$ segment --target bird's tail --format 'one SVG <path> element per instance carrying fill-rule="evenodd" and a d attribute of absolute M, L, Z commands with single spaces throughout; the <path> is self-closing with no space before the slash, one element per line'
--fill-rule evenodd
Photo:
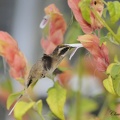
<path fill-rule="evenodd" d="M 27 91 L 30 85 L 25 85 L 25 87 L 23 91 L 19 97 L 17 98 L 16 102 L 10 111 L 8 115 L 11 115 L 17 104 L 21 99 L 22 97 L 23 99 L 23 95 L 24 97 L 27 93 L 28 98 L 31 100 L 29 95 Z M 30 84 L 31 84 L 31 83 L 30 82 Z"/>
<path fill-rule="evenodd" d="M 23 96 L 25 94 L 21 94 L 17 99 L 16 103 L 14 105 L 10 111 L 8 115 L 11 115 L 16 105 L 20 100 Z"/>

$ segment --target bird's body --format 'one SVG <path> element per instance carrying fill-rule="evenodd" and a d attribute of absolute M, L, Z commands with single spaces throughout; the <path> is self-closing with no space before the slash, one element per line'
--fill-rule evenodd
<path fill-rule="evenodd" d="M 58 46 L 57 46 L 55 50 L 49 55 L 44 54 L 42 58 L 33 65 L 30 71 L 28 78 L 26 87 L 28 88 L 29 86 L 36 83 L 40 78 L 44 78 L 44 77 L 52 75 L 55 70 L 58 66 L 59 64 L 62 60 L 67 54 L 72 47 L 71 47 L 67 45 L 60 45 Z"/>
<path fill-rule="evenodd" d="M 74 46 L 66 45 L 58 45 L 54 51 L 49 55 L 43 54 L 43 57 L 33 65 L 30 71 L 27 79 L 27 83 L 25 87 L 24 91 L 26 91 L 29 86 L 34 85 L 35 85 L 37 81 L 41 78 L 43 78 L 47 76 L 50 76 L 57 71 L 58 72 L 56 69 L 65 56 L 67 55 L 71 48 L 75 48 L 77 46 L 73 45 Z M 24 96 L 26 92 L 24 92 L 24 93 L 19 96 L 16 103 L 11 110 L 9 114 L 10 115 L 14 109 L 18 101 L 20 101 L 20 99 Z"/>

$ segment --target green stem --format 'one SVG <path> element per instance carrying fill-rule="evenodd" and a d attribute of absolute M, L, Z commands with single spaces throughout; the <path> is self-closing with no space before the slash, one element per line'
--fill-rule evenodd
<path fill-rule="evenodd" d="M 41 115 L 43 114 L 39 114 L 39 116 L 40 116 L 42 120 L 45 120 L 43 116 Z"/>
<path fill-rule="evenodd" d="M 77 91 L 76 96 L 76 119 L 74 120 L 80 120 L 81 113 L 80 110 L 80 93 L 81 92 Z"/>
<path fill-rule="evenodd" d="M 78 84 L 77 89 L 78 87 L 78 90 L 76 94 L 76 119 L 74 120 L 81 120 L 81 116 L 82 116 L 81 112 L 81 108 L 80 105 L 81 107 L 81 102 L 82 96 L 79 90 L 80 90 L 82 86 L 81 73 L 81 71 L 79 74 Z M 80 71 L 79 69 L 81 68 L 79 68 L 78 71 Z"/>
<path fill-rule="evenodd" d="M 37 108 L 33 108 L 34 111 L 37 112 L 41 119 L 41 120 L 45 120 L 43 116 L 41 116 L 43 115 L 39 113 L 36 109 Z"/>
<path fill-rule="evenodd" d="M 106 23 L 98 14 L 93 8 L 91 9 L 94 14 L 99 21 L 104 25 L 104 27 L 108 28 L 107 29 L 113 36 L 118 43 L 120 43 L 120 42 L 116 35 L 112 30 Z"/>
<path fill-rule="evenodd" d="M 108 93 L 105 99 L 101 109 L 98 115 L 98 117 L 102 120 L 104 119 L 107 109 L 107 104 L 109 99 L 109 95 Z"/>
<path fill-rule="evenodd" d="M 103 0 L 103 2 L 107 7 L 107 2 Z"/>

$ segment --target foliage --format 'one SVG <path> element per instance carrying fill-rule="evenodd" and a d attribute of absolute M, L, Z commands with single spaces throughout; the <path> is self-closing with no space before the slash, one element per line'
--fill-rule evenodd
<path fill-rule="evenodd" d="M 79 2 L 79 6 L 81 9 L 82 15 L 85 20 L 89 23 L 91 23 L 90 16 L 90 2 L 92 1 L 88 0 L 83 0 Z"/>
<path fill-rule="evenodd" d="M 22 120 L 23 115 L 30 109 L 32 108 L 35 103 L 36 102 L 31 102 L 29 103 L 21 101 L 17 103 L 14 111 L 14 115 L 16 119 L 21 120 Z"/>
<path fill-rule="evenodd" d="M 83 47 L 81 54 L 77 53 L 73 59 L 74 62 L 69 63 L 62 66 L 58 66 L 60 63 L 55 64 L 59 69 L 57 69 L 59 74 L 63 73 L 67 73 L 60 79 L 59 75 L 57 76 L 57 80 L 55 80 L 56 76 L 51 74 L 47 76 L 51 78 L 53 83 L 53 87 L 49 88 L 47 93 L 46 102 L 41 99 L 32 100 L 32 98 L 28 95 L 29 88 L 33 88 L 36 84 L 38 80 L 34 79 L 35 84 L 29 86 L 25 86 L 25 89 L 19 92 L 13 93 L 8 96 L 7 101 L 7 109 L 14 111 L 14 116 L 16 120 L 29 119 L 30 114 L 34 118 L 38 115 L 41 120 L 45 120 L 46 116 L 50 119 L 54 118 L 62 120 L 81 120 L 79 119 L 88 120 L 113 120 L 111 119 L 118 120 L 119 116 L 120 109 L 119 104 L 117 100 L 120 96 L 120 63 L 119 59 L 120 57 L 119 53 L 120 39 L 120 1 L 113 1 L 107 2 L 103 0 L 67 0 L 69 6 L 72 12 L 73 17 L 72 22 L 68 27 L 68 28 L 63 16 L 55 5 L 53 3 L 45 8 L 45 16 L 43 20 L 40 25 L 43 30 L 43 35 L 41 39 L 41 45 L 43 49 L 46 56 L 53 54 L 53 50 L 59 45 L 63 44 L 64 40 L 68 46 L 72 46 L 74 43 Z M 11 76 L 23 84 L 28 69 L 27 66 L 27 62 L 25 58 L 19 49 L 17 44 L 13 38 L 9 34 L 4 32 L 0 32 L 0 55 L 5 58 L 9 66 Z M 96 87 L 97 90 L 93 89 L 89 89 L 90 85 L 92 88 L 96 81 L 90 82 L 91 78 L 99 81 L 105 89 L 102 88 L 102 92 L 98 96 L 94 96 L 91 92 L 95 92 L 100 88 Z M 48 66 L 40 64 L 43 73 L 50 70 L 46 67 L 52 67 L 52 59 L 49 64 L 42 58 Z M 49 107 L 49 111 L 47 114 L 44 108 L 46 103 Z M 38 72 L 37 76 L 40 78 L 44 77 L 44 74 Z M 84 90 L 84 76 L 86 79 L 87 86 Z M 58 51 L 57 56 L 61 54 L 66 51 Z M 75 88 L 70 79 L 73 79 L 74 83 L 76 82 Z M 34 78 L 31 77 L 29 83 L 33 82 Z M 12 87 L 10 83 L 10 92 L 12 91 Z M 87 50 L 91 54 L 85 54 Z M 113 115 L 110 111 L 111 109 L 114 113 L 114 117 Z M 118 28 L 115 31 L 112 27 Z M 5 81 L 5 87 L 7 86 L 7 82 Z M 1 83 L 1 87 L 4 91 L 2 84 Z M 108 19 L 110 20 L 110 24 L 108 23 Z M 44 110 L 46 114 L 42 114 Z M 87 92 L 89 95 L 84 94 Z M 100 99 L 99 96 L 103 96 Z M 29 75 L 32 73 L 30 71 Z M 3 98 L 5 97 L 3 94 Z M 56 58 L 59 59 L 59 57 Z M 46 72 L 45 75 L 46 78 Z"/>
<path fill-rule="evenodd" d="M 64 115 L 64 114 L 63 110 L 66 99 L 66 90 L 63 88 L 57 83 L 55 83 L 53 87 L 48 90 L 48 95 L 47 102 L 51 110 L 59 119 L 64 120 L 65 120 Z"/>

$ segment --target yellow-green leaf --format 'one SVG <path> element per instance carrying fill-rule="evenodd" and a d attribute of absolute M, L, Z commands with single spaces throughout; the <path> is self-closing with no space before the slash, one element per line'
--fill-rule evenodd
<path fill-rule="evenodd" d="M 107 8 L 104 8 L 103 13 L 103 17 L 106 18 Z"/>
<path fill-rule="evenodd" d="M 111 63 L 108 67 L 106 71 L 107 74 L 110 74 L 112 69 L 115 64 L 116 66 L 116 63 Z"/>
<path fill-rule="evenodd" d="M 25 84 L 25 80 L 22 78 L 18 78 L 18 80 L 23 86 Z"/>
<path fill-rule="evenodd" d="M 47 102 L 52 112 L 61 120 L 65 120 L 64 115 L 64 106 L 66 99 L 66 90 L 63 88 L 57 83 L 55 83 L 55 85 L 51 88 L 48 90 L 48 95 Z"/>
<path fill-rule="evenodd" d="M 105 42 L 109 39 L 108 38 L 107 36 L 100 38 L 100 46 Z"/>
<path fill-rule="evenodd" d="M 113 78 L 113 85 L 114 89 L 118 96 L 120 96 L 120 74 L 116 76 L 114 80 Z"/>
<path fill-rule="evenodd" d="M 17 103 L 14 110 L 14 117 L 18 120 L 22 120 L 23 115 L 25 115 L 28 110 L 29 110 L 34 106 L 35 102 L 28 102 L 30 103 L 21 101 Z"/>
<path fill-rule="evenodd" d="M 43 107 L 42 102 L 42 100 L 40 100 L 36 103 L 35 104 L 34 106 L 35 108 L 38 112 L 41 116 L 42 110 L 42 105 Z"/>
<path fill-rule="evenodd" d="M 117 31 L 117 35 L 120 36 L 120 26 L 119 26 Z"/>
<path fill-rule="evenodd" d="M 118 56 L 116 54 L 114 57 L 114 62 L 116 63 L 120 63 L 118 59 Z"/>
<path fill-rule="evenodd" d="M 111 93 L 112 94 L 116 95 L 116 93 L 114 89 L 112 79 L 110 75 L 109 76 L 109 77 L 103 81 L 103 84 L 107 91 Z"/>
<path fill-rule="evenodd" d="M 82 98 L 81 100 L 81 104 L 79 105 L 82 105 L 78 107 L 80 108 L 82 113 L 90 112 L 95 111 L 98 107 L 97 102 L 96 102 L 93 100 L 89 98 Z"/>
<path fill-rule="evenodd" d="M 66 32 L 65 41 L 68 45 L 69 42 L 69 44 L 79 42 L 77 41 L 76 40 L 80 34 L 84 34 L 83 33 L 78 22 L 74 21 L 73 22 L 71 26 L 70 24 L 67 34 Z"/>
<path fill-rule="evenodd" d="M 81 0 L 78 5 L 81 11 L 82 15 L 82 16 L 86 22 L 87 21 L 90 25 L 91 22 L 90 15 L 90 4 L 91 0 Z"/>
<path fill-rule="evenodd" d="M 114 78 L 120 74 L 120 64 L 116 64 L 112 67 L 111 72 L 111 74 L 112 78 L 116 79 Z"/>
<path fill-rule="evenodd" d="M 108 2 L 107 7 L 111 18 L 111 22 L 116 23 L 120 18 L 120 2 L 116 1 L 112 2 Z"/>
<path fill-rule="evenodd" d="M 9 96 L 7 100 L 7 108 L 8 110 L 15 101 L 16 100 L 17 100 L 19 96 L 24 92 L 22 91 L 20 92 L 14 93 Z"/>

